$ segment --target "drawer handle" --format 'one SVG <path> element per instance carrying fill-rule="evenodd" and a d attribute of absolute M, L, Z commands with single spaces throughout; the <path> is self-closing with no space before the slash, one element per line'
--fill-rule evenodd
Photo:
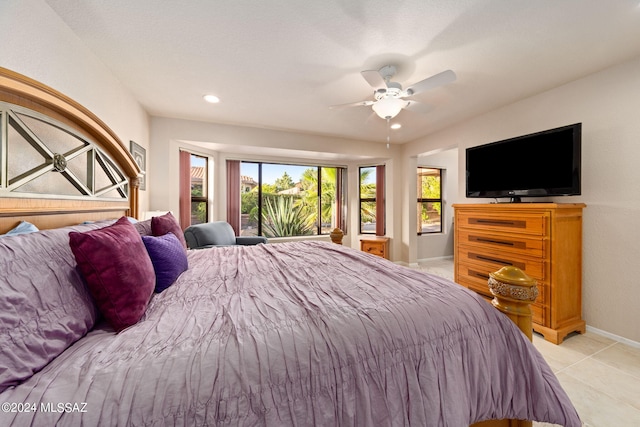
<path fill-rule="evenodd" d="M 509 246 L 515 246 L 514 242 L 509 241 L 505 241 L 490 239 L 476 237 L 472 239 L 478 242 L 494 244 Z"/>
<path fill-rule="evenodd" d="M 514 221 L 502 220 L 490 220 L 480 219 L 476 219 L 477 224 L 478 223 L 490 224 L 505 225 L 514 225 L 515 223 Z"/>
<path fill-rule="evenodd" d="M 469 269 L 468 274 L 471 276 L 479 278 L 484 280 L 488 280 L 490 276 L 488 274 L 484 274 L 476 271 L 470 270 Z"/>
<path fill-rule="evenodd" d="M 525 263 L 505 260 L 481 255 L 473 253 L 469 253 L 469 258 L 476 259 L 481 261 L 485 261 L 502 265 L 506 265 L 513 266 L 517 267 L 526 272 L 526 267 Z"/>
<path fill-rule="evenodd" d="M 481 260 L 486 261 L 513 266 L 514 264 L 508 261 L 503 260 L 495 258 L 487 257 L 479 255 L 475 255 L 475 258 Z"/>
<path fill-rule="evenodd" d="M 499 240 L 495 238 L 490 238 L 472 235 L 469 235 L 468 239 L 470 243 L 471 242 L 501 246 L 511 248 L 515 248 L 525 250 L 527 250 L 527 246 L 526 242 L 522 241 L 513 241 Z"/>
<path fill-rule="evenodd" d="M 473 224 L 490 225 L 507 227 L 522 228 L 526 228 L 526 221 L 520 220 L 506 220 L 494 219 L 474 218 L 470 218 L 468 223 Z"/>

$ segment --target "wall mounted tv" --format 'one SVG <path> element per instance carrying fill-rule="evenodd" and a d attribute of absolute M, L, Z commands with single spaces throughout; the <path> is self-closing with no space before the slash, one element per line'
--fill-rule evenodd
<path fill-rule="evenodd" d="M 520 202 L 522 197 L 539 197 L 581 195 L 581 122 L 566 126 L 486 144 L 466 149 L 466 196 L 472 198 L 500 198 L 509 197 L 511 202 Z"/>

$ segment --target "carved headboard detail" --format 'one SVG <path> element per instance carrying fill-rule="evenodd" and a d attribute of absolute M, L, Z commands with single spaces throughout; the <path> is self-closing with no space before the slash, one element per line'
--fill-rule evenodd
<path fill-rule="evenodd" d="M 123 215 L 138 217 L 138 192 L 140 169 L 125 146 L 107 125 L 87 109 L 58 91 L 25 76 L 0 67 L 0 233 L 4 233 L 23 219 L 43 229 L 75 224 L 83 221 L 116 218 Z M 60 192 L 60 186 L 67 188 Z"/>

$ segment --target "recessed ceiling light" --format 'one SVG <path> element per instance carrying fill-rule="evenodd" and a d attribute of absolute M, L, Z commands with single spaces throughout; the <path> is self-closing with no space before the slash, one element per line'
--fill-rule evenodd
<path fill-rule="evenodd" d="M 399 123 L 395 123 L 391 125 L 390 128 L 396 130 L 401 128 L 403 126 Z"/>
<path fill-rule="evenodd" d="M 204 100 L 210 103 L 216 103 L 220 102 L 220 100 L 217 96 L 208 94 L 210 95 L 204 95 Z"/>

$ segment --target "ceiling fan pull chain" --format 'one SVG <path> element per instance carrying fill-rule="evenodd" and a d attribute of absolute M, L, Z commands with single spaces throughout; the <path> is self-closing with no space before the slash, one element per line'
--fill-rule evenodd
<path fill-rule="evenodd" d="M 390 118 L 387 117 L 386 122 L 387 120 L 387 141 L 386 148 L 389 149 L 390 147 Z"/>

